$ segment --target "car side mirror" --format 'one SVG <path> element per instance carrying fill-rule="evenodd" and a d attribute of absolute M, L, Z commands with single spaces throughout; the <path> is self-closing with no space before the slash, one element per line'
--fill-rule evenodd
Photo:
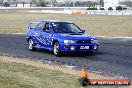
<path fill-rule="evenodd" d="M 33 29 L 33 27 L 29 27 L 29 29 Z"/>

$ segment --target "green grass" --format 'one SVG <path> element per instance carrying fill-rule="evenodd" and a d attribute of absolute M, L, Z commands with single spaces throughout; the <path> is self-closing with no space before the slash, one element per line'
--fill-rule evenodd
<path fill-rule="evenodd" d="M 78 82 L 75 76 L 71 75 L 65 74 L 59 71 L 50 70 L 38 67 L 26 65 L 22 64 L 5 62 L 0 61 L 0 88 L 81 88 L 81 87 Z"/>
<path fill-rule="evenodd" d="M 18 63 L 12 62 L 5 62 L 0 60 L 0 88 L 84 88 L 81 86 L 80 85 L 78 81 L 78 77 L 68 74 L 62 73 L 64 72 L 52 70 L 39 67 L 32 66 Z M 85 87 L 88 88 L 118 88 L 118 86 L 87 86 L 89 87 Z"/>
<path fill-rule="evenodd" d="M 47 19 L 51 19 L 64 20 L 72 21 L 81 27 L 81 28 L 86 29 L 87 33 L 92 34 L 90 35 L 103 36 L 132 36 L 132 16 L 109 16 L 91 15 L 77 15 L 59 14 L 53 14 L 35 13 L 14 13 L 16 12 L 12 13 L 8 12 L 10 13 L 1 13 L 0 16 L 0 32 L 5 33 L 26 33 L 28 24 L 28 22 L 33 21 L 38 21 Z"/>

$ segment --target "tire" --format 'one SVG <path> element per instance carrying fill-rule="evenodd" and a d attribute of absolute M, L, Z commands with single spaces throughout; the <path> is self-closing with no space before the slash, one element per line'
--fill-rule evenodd
<path fill-rule="evenodd" d="M 34 43 L 32 39 L 29 39 L 28 45 L 28 49 L 32 51 L 34 51 L 35 50 L 34 45 Z"/>
<path fill-rule="evenodd" d="M 55 42 L 53 46 L 53 51 L 55 56 L 61 56 L 62 54 L 60 50 L 60 46 L 58 42 Z"/>

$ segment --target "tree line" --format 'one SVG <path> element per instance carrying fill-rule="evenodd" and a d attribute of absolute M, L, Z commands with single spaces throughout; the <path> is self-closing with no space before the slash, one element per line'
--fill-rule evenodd
<path fill-rule="evenodd" d="M 54 7 L 64 7 L 62 6 L 73 7 L 79 6 L 86 7 L 94 7 L 99 4 L 97 1 L 84 1 L 86 2 L 78 1 L 69 1 L 61 2 L 57 2 L 57 0 L 52 0 L 48 1 L 44 0 L 32 0 L 29 2 L 25 2 L 17 0 L 9 0 L 3 1 L 5 0 L 0 0 L 0 4 L 3 4 L 3 6 L 7 7 L 11 4 L 19 4 L 17 3 L 21 4 L 26 3 L 24 4 L 29 3 L 27 4 L 31 3 L 29 4 L 35 4 L 39 7 L 45 7 L 49 4 L 53 6 Z"/>
<path fill-rule="evenodd" d="M 128 7 L 132 7 L 132 1 L 128 0 L 129 1 L 123 1 L 119 3 L 122 5 L 126 5 Z"/>
<path fill-rule="evenodd" d="M 41 7 L 46 7 L 48 3 L 49 4 L 50 3 L 51 4 L 55 7 L 57 5 L 57 1 L 55 0 L 46 1 L 44 0 L 32 0 L 29 2 L 28 0 L 26 3 L 26 1 L 12 0 L 5 0 L 7 1 L 3 0 L 0 0 L 0 6 L 2 6 L 2 5 L 6 7 L 8 7 L 12 4 L 36 4 L 36 6 Z"/>
<path fill-rule="evenodd" d="M 48 1 L 44 0 L 32 0 L 29 2 L 25 2 L 18 0 L 5 0 L 7 1 L 3 0 L 0 0 L 0 4 L 4 6 L 8 7 L 9 5 L 14 3 L 15 4 L 19 4 L 17 3 L 21 4 L 23 3 L 27 4 L 25 3 L 35 4 L 39 7 L 45 7 L 50 4 L 51 5 L 54 7 L 64 7 L 62 6 L 70 7 L 74 7 L 78 6 L 79 8 L 79 6 L 84 7 L 94 7 L 98 5 L 101 7 L 105 6 L 104 5 L 104 0 L 90 1 L 69 1 L 61 2 L 57 2 L 57 0 L 52 0 Z M 128 0 L 129 1 L 121 1 L 120 3 L 121 5 L 125 5 L 129 7 L 132 7 L 132 1 Z"/>

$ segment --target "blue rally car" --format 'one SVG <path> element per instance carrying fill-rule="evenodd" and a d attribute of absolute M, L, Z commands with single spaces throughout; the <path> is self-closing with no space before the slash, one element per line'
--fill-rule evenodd
<path fill-rule="evenodd" d="M 98 49 L 99 44 L 97 39 L 96 38 L 85 33 L 85 30 L 80 29 L 78 26 L 71 22 L 55 20 L 43 20 L 45 21 L 38 22 L 36 26 L 32 28 L 33 22 L 30 22 L 29 24 L 28 31 L 26 37 L 26 42 L 28 45 L 29 50 L 33 50 L 32 51 L 38 48 L 42 49 L 46 49 L 50 50 L 54 52 L 54 55 L 59 56 L 63 53 L 66 52 L 91 52 L 93 53 L 99 50 Z"/>

